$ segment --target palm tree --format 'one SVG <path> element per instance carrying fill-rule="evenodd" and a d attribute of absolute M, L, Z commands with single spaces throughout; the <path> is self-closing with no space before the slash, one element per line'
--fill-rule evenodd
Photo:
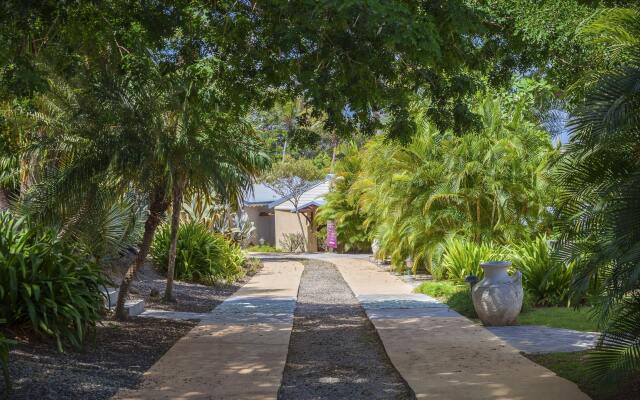
<path fill-rule="evenodd" d="M 640 32 L 640 9 L 611 9 L 602 12 L 582 28 L 581 33 L 588 43 L 598 46 L 605 44 L 605 52 L 614 51 L 618 62 L 609 69 L 601 72 L 577 109 L 571 122 L 571 136 L 557 167 L 556 177 L 562 189 L 558 212 L 561 235 L 558 245 L 558 253 L 566 260 L 576 262 L 573 286 L 576 296 L 582 297 L 597 285 L 597 314 L 604 331 L 593 359 L 593 372 L 602 377 L 626 370 L 640 370 L 640 333 L 638 329 L 640 277 L 640 158 L 638 151 L 640 144 L 640 50 L 637 45 Z"/>
<path fill-rule="evenodd" d="M 366 146 L 360 175 L 350 190 L 360 194 L 361 208 L 367 217 L 365 221 L 373 238 L 380 240 L 382 255 L 390 256 L 395 265 L 403 268 L 406 257 L 413 257 L 415 269 L 423 266 L 428 269 L 441 253 L 448 238 L 459 235 L 479 243 L 497 242 L 502 243 L 529 237 L 548 227 L 548 206 L 552 200 L 549 182 L 545 175 L 548 161 L 554 152 L 548 134 L 526 118 L 524 99 L 487 95 L 477 100 L 476 112 L 483 126 L 479 131 L 457 136 L 450 132 L 440 132 L 425 118 L 418 104 L 415 121 L 418 132 L 406 146 L 376 138 Z"/>
<path fill-rule="evenodd" d="M 195 87 L 191 82 L 184 92 L 184 100 L 181 109 L 177 112 L 174 133 L 171 139 L 168 163 L 170 172 L 172 196 L 172 210 L 170 242 L 167 270 L 167 283 L 164 297 L 166 301 L 173 301 L 173 285 L 179 225 L 185 191 L 207 194 L 213 191 L 220 197 L 232 201 L 240 199 L 258 173 L 268 165 L 268 156 L 261 150 L 249 124 L 236 117 L 210 113 L 208 105 L 190 95 L 190 88 Z"/>

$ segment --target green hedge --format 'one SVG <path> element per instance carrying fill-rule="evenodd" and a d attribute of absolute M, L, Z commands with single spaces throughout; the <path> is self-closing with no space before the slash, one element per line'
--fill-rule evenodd
<path fill-rule="evenodd" d="M 0 316 L 9 326 L 29 322 L 36 333 L 56 338 L 59 351 L 63 350 L 63 341 L 67 341 L 75 347 L 80 346 L 88 329 L 95 327 L 96 322 L 101 318 L 104 306 L 101 288 L 108 284 L 97 265 L 78 253 L 69 245 L 58 240 L 54 232 L 35 226 L 30 226 L 24 219 L 17 219 L 6 213 L 1 213 L 0 221 Z"/>
<path fill-rule="evenodd" d="M 242 277 L 244 273 L 242 266 L 245 257 L 240 247 L 222 235 L 211 231 L 205 225 L 195 222 L 188 222 L 180 225 L 178 237 L 175 272 L 175 278 L 180 280 L 208 284 L 214 284 L 218 282 L 232 282 Z M 164 224 L 156 235 L 151 248 L 151 255 L 154 265 L 166 274 L 170 241 L 170 224 Z"/>

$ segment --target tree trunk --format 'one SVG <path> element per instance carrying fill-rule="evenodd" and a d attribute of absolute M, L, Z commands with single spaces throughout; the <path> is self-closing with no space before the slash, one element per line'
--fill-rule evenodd
<path fill-rule="evenodd" d="M 288 140 L 286 137 L 283 145 L 282 156 L 282 160 L 284 163 L 286 156 L 287 144 Z"/>
<path fill-rule="evenodd" d="M 177 249 L 178 232 L 180 223 L 180 215 L 182 207 L 184 184 L 181 179 L 177 179 L 173 186 L 173 191 L 172 204 L 173 202 L 172 213 L 170 239 L 170 245 L 167 269 L 167 282 L 165 291 L 164 300 L 168 302 L 175 301 L 172 293 L 175 273 L 175 265 Z"/>
<path fill-rule="evenodd" d="M 156 230 L 161 221 L 161 215 L 167 209 L 168 205 L 164 198 L 165 190 L 165 186 L 159 186 L 154 191 L 150 202 L 149 215 L 145 223 L 145 228 L 143 238 L 139 247 L 139 251 L 134 261 L 129 267 L 120 286 L 116 308 L 116 318 L 120 320 L 125 320 L 127 316 L 124 306 L 128 295 L 131 284 L 138 270 L 145 260 L 147 256 Z"/>
<path fill-rule="evenodd" d="M 330 172 L 333 173 L 334 173 L 334 168 L 336 159 L 337 151 L 337 147 L 339 143 L 339 140 L 336 138 L 333 142 L 332 157 L 330 167 Z"/>
<path fill-rule="evenodd" d="M 3 211 L 8 210 L 10 205 L 9 202 L 9 196 L 6 189 L 2 188 L 0 188 L 0 212 Z"/>
<path fill-rule="evenodd" d="M 302 234 L 304 239 L 303 242 L 303 246 L 302 251 L 304 252 L 306 249 L 306 237 L 304 231 L 304 227 L 302 223 L 302 221 L 300 217 L 300 214 L 297 209 L 298 209 L 298 204 L 297 200 L 294 204 L 295 209 L 297 218 L 298 220 L 301 231 L 301 235 Z"/>

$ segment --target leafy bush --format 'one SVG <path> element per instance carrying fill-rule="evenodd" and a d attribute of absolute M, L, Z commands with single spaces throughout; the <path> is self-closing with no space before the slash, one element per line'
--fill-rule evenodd
<path fill-rule="evenodd" d="M 297 233 L 291 234 L 283 234 L 283 238 L 280 240 L 280 244 L 283 249 L 288 252 L 293 252 L 304 251 L 306 239 L 303 234 Z"/>
<path fill-rule="evenodd" d="M 100 319 L 103 308 L 103 295 L 101 289 L 107 282 L 97 266 L 81 255 L 75 253 L 72 247 L 58 239 L 53 232 L 37 227 L 29 226 L 24 219 L 15 219 L 7 213 L 0 214 L 0 294 L 0 318 L 5 319 L 9 325 L 19 324 L 29 321 L 36 333 L 55 337 L 59 350 L 62 351 L 62 341 L 66 340 L 76 347 L 80 346 L 88 329 L 94 327 L 96 322 Z"/>
<path fill-rule="evenodd" d="M 524 289 L 532 296 L 536 305 L 549 306 L 555 306 L 568 305 L 571 295 L 570 291 L 572 279 L 572 269 L 574 264 L 565 265 L 564 263 L 553 258 L 545 237 L 539 237 L 531 242 L 526 242 L 513 249 L 511 258 L 514 268 L 522 272 Z"/>
<path fill-rule="evenodd" d="M 504 258 L 505 254 L 504 250 L 494 248 L 484 244 L 478 244 L 473 242 L 457 239 L 452 239 L 447 242 L 445 251 L 442 261 L 442 267 L 444 270 L 447 278 L 459 282 L 464 282 L 466 277 L 473 274 L 481 280 L 483 273 L 480 263 L 492 260 L 499 260 Z"/>
<path fill-rule="evenodd" d="M 242 266 L 245 257 L 240 247 L 221 234 L 210 231 L 205 225 L 194 222 L 179 225 L 175 271 L 175 278 L 181 280 L 209 284 L 214 284 L 220 281 L 232 282 L 242 277 L 244 273 Z M 162 272 L 166 273 L 170 242 L 170 224 L 164 224 L 154 238 L 151 250 L 151 256 L 155 264 Z"/>

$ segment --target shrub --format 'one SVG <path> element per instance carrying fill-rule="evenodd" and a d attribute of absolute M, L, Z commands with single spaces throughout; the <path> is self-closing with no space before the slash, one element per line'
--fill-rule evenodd
<path fill-rule="evenodd" d="M 447 242 L 444 254 L 442 260 L 442 267 L 444 270 L 447 278 L 459 282 L 464 282 L 466 277 L 473 274 L 481 280 L 483 273 L 480 263 L 492 260 L 504 259 L 504 249 L 499 249 L 486 245 L 458 239 L 452 239 Z"/>
<path fill-rule="evenodd" d="M 283 238 L 280 240 L 280 244 L 283 249 L 288 252 L 293 252 L 304 251 L 306 238 L 302 234 L 298 233 L 291 234 L 283 234 Z"/>
<path fill-rule="evenodd" d="M 96 265 L 75 251 L 67 244 L 57 239 L 53 232 L 36 226 L 29 226 L 24 219 L 16 219 L 5 213 L 0 215 L 0 296 L 0 318 L 5 319 L 10 326 L 30 321 L 35 333 L 55 337 L 59 350 L 62 351 L 62 341 L 66 340 L 76 347 L 80 346 L 88 329 L 95 327 L 95 323 L 100 319 L 103 308 L 103 295 L 100 289 L 108 283 Z"/>
<path fill-rule="evenodd" d="M 209 284 L 214 284 L 221 281 L 232 282 L 242 277 L 244 273 L 242 266 L 244 259 L 244 255 L 240 247 L 221 234 L 210 231 L 205 225 L 195 222 L 188 222 L 179 226 L 175 271 L 175 278 L 181 280 Z M 162 272 L 166 273 L 170 242 L 170 224 L 164 224 L 154 239 L 151 250 L 151 256 L 155 264 Z"/>
<path fill-rule="evenodd" d="M 514 248 L 511 257 L 514 268 L 522 272 L 524 289 L 531 295 L 534 304 L 544 306 L 567 306 L 570 299 L 570 287 L 572 279 L 572 272 L 573 264 L 566 265 L 562 262 L 553 258 L 545 237 L 539 237 L 531 242 L 526 242 Z"/>

